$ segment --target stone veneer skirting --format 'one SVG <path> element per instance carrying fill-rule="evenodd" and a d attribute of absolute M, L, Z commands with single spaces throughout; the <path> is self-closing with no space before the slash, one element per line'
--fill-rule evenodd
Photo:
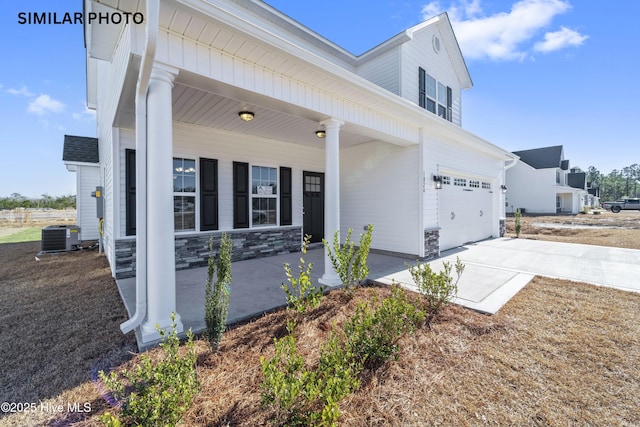
<path fill-rule="evenodd" d="M 302 228 L 298 226 L 267 229 L 238 230 L 224 231 L 233 241 L 233 250 L 232 261 L 237 261 L 299 251 L 302 243 Z M 213 235 L 213 247 L 215 256 L 219 248 L 222 232 L 217 231 L 188 235 L 175 235 L 176 270 L 207 266 L 209 254 L 209 236 Z M 136 255 L 135 250 L 136 244 L 135 237 L 115 240 L 115 275 L 116 279 L 135 277 L 135 261 Z"/>
<path fill-rule="evenodd" d="M 424 259 L 429 260 L 437 258 L 439 255 L 439 229 L 428 229 L 424 230 L 424 244 L 425 254 Z"/>
<path fill-rule="evenodd" d="M 499 231 L 500 237 L 504 237 L 504 236 L 506 232 L 506 219 L 500 219 L 499 222 Z"/>

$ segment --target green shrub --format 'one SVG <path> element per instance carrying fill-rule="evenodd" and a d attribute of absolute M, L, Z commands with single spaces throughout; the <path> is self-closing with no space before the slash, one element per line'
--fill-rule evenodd
<path fill-rule="evenodd" d="M 361 367 L 342 343 L 337 333 L 332 332 L 322 349 L 317 368 L 313 370 L 306 368 L 303 357 L 298 353 L 293 331 L 295 326 L 294 322 L 288 322 L 287 327 L 289 334 L 281 339 L 274 339 L 276 355 L 268 361 L 262 356 L 261 362 L 264 378 L 261 385 L 263 405 L 268 405 L 276 409 L 276 422 L 292 426 L 336 426 L 340 414 L 338 402 L 358 388 L 360 383 L 358 377 Z"/>
<path fill-rule="evenodd" d="M 112 372 L 108 375 L 100 370 L 99 376 L 116 400 L 121 403 L 120 419 L 109 413 L 103 415 L 100 420 L 107 426 L 131 425 L 156 426 L 175 425 L 182 417 L 191 404 L 199 388 L 196 367 L 196 354 L 191 329 L 187 333 L 186 352 L 181 356 L 179 349 L 180 345 L 175 322 L 175 314 L 172 314 L 171 332 L 167 333 L 156 326 L 162 338 L 161 344 L 163 359 L 155 364 L 148 353 L 142 355 L 138 364 L 131 370 L 124 370 L 119 374 Z"/>
<path fill-rule="evenodd" d="M 406 292 L 398 286 L 393 286 L 391 295 L 383 300 L 377 309 L 367 302 L 360 301 L 357 305 L 354 315 L 346 321 L 343 327 L 346 337 L 348 347 L 355 356 L 357 361 L 370 369 L 377 368 L 390 358 L 397 356 L 399 339 L 412 332 L 424 321 L 425 313 L 416 306 L 409 298 Z"/>
<path fill-rule="evenodd" d="M 416 266 L 409 268 L 410 273 L 420 292 L 426 299 L 428 311 L 434 315 L 438 313 L 442 307 L 450 302 L 457 295 L 457 285 L 465 267 L 457 256 L 456 261 L 455 268 L 457 276 L 455 282 L 451 273 L 452 267 L 450 262 L 443 262 L 443 270 L 438 273 L 434 272 L 428 263 L 421 264 L 417 261 Z"/>
<path fill-rule="evenodd" d="M 340 244 L 338 230 L 334 234 L 332 246 L 323 238 L 323 243 L 326 249 L 331 262 L 339 277 L 344 287 L 348 291 L 352 291 L 355 286 L 360 285 L 362 281 L 367 277 L 369 270 L 367 260 L 372 238 L 373 224 L 368 224 L 366 233 L 361 235 L 359 245 L 356 250 L 355 244 L 351 239 L 352 229 L 349 228 L 343 245 Z"/>
<path fill-rule="evenodd" d="M 323 295 L 324 288 L 312 286 L 311 274 L 313 263 L 306 264 L 305 260 L 301 256 L 299 267 L 299 273 L 297 278 L 293 277 L 289 263 L 284 263 L 284 269 L 288 280 L 288 284 L 282 283 L 281 287 L 287 296 L 287 304 L 298 312 L 303 313 L 308 309 L 316 307 L 320 302 Z M 311 236 L 305 235 L 301 249 L 302 255 L 306 254 Z"/>
<path fill-rule="evenodd" d="M 209 243 L 208 276 L 206 284 L 205 299 L 205 314 L 206 330 L 205 335 L 212 349 L 218 350 L 224 332 L 226 327 L 230 295 L 230 288 L 232 280 L 231 264 L 233 243 L 231 239 L 223 232 L 221 239 L 219 253 L 214 267 L 213 246 L 213 236 L 210 237 Z M 217 270 L 216 283 L 213 283 L 213 275 Z"/>
<path fill-rule="evenodd" d="M 522 217 L 520 209 L 517 209 L 514 216 L 515 218 L 515 227 L 516 235 L 519 239 L 520 235 L 522 226 L 522 222 L 521 221 Z"/>

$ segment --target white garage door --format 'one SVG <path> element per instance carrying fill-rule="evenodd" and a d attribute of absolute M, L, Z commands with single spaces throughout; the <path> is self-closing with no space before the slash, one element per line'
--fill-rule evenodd
<path fill-rule="evenodd" d="M 483 179 L 451 175 L 443 177 L 442 189 L 438 191 L 438 201 L 440 236 L 440 251 L 460 246 L 467 243 L 481 240 L 491 237 L 494 223 L 493 205 L 492 201 L 494 189 L 491 188 L 491 183 Z"/>

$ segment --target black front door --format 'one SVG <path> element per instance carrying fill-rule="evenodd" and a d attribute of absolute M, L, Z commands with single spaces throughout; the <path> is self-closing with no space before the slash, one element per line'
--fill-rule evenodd
<path fill-rule="evenodd" d="M 324 173 L 309 172 L 303 171 L 303 207 L 304 211 L 303 220 L 303 231 L 305 235 L 307 234 L 311 235 L 310 243 L 321 242 L 324 235 Z"/>

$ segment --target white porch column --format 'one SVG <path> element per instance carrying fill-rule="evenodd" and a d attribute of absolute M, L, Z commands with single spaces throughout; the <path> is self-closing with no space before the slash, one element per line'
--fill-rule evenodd
<path fill-rule="evenodd" d="M 335 232 L 340 230 L 340 197 L 339 136 L 340 127 L 344 122 L 331 118 L 320 123 L 324 125 L 326 134 L 325 139 L 325 191 L 324 214 L 324 234 L 325 240 L 331 243 Z M 330 286 L 337 286 L 341 285 L 341 281 L 336 271 L 333 267 L 330 260 L 326 249 L 325 248 L 324 261 L 325 267 L 323 276 L 319 279 L 320 283 Z"/>
<path fill-rule="evenodd" d="M 163 330 L 171 325 L 170 314 L 176 311 L 175 250 L 174 235 L 173 166 L 172 115 L 172 87 L 178 70 L 155 64 L 151 72 L 147 98 L 147 316 L 141 328 L 143 343 L 161 338 L 155 328 L 158 323 Z M 176 312 L 176 321 L 179 333 L 183 330 L 182 322 Z"/>

